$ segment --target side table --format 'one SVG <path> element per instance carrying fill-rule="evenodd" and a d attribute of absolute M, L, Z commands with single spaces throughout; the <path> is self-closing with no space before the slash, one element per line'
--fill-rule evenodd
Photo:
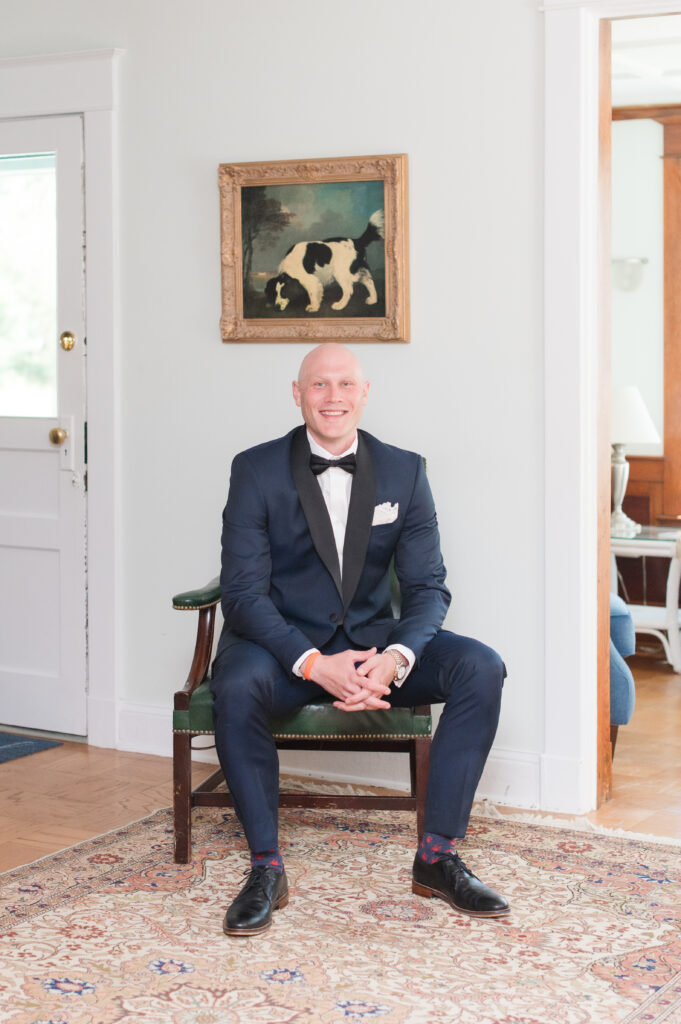
<path fill-rule="evenodd" d="M 681 641 L 679 603 L 679 587 L 681 580 L 681 530 L 664 527 L 644 526 L 639 534 L 633 537 L 611 536 L 611 590 L 617 594 L 617 572 L 615 556 L 630 557 L 666 557 L 670 561 L 666 589 L 666 607 L 648 605 L 629 605 L 636 633 L 653 635 L 661 641 L 668 661 L 676 673 L 681 673 Z"/>

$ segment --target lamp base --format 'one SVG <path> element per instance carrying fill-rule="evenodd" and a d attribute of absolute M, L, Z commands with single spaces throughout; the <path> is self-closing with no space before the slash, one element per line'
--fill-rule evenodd
<path fill-rule="evenodd" d="M 612 446 L 611 469 L 612 495 L 612 507 L 610 531 L 612 535 L 619 537 L 633 537 L 640 533 L 642 527 L 631 519 L 623 512 L 622 507 L 629 476 L 629 465 L 624 454 L 624 444 L 614 442 Z"/>
<path fill-rule="evenodd" d="M 610 529 L 611 536 L 622 537 L 631 537 L 635 536 L 641 532 L 642 527 L 625 514 L 620 507 L 612 511 Z"/>

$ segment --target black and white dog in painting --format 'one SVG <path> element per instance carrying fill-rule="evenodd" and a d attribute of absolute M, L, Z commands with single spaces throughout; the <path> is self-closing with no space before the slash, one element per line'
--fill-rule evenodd
<path fill-rule="evenodd" d="M 361 282 L 367 290 L 366 305 L 374 305 L 377 301 L 377 290 L 366 259 L 366 250 L 371 243 L 384 237 L 384 215 L 382 210 L 377 210 L 370 218 L 364 233 L 358 238 L 328 238 L 321 241 L 302 241 L 295 244 L 289 249 L 278 267 L 278 276 L 270 279 L 266 285 L 265 292 L 268 303 L 281 311 L 285 310 L 289 304 L 296 305 L 306 302 L 305 312 L 315 313 L 320 309 L 325 286 L 335 281 L 341 288 L 342 296 L 330 306 L 335 311 L 344 310 L 351 298 L 356 284 Z"/>

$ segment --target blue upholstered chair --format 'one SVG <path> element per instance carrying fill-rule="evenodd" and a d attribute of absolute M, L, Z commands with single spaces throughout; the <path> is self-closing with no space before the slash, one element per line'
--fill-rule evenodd
<path fill-rule="evenodd" d="M 635 631 L 631 614 L 624 600 L 611 592 L 610 597 L 610 705 L 612 753 L 614 754 L 619 725 L 627 725 L 633 713 L 635 702 L 635 684 L 631 670 L 624 659 L 635 652 Z"/>

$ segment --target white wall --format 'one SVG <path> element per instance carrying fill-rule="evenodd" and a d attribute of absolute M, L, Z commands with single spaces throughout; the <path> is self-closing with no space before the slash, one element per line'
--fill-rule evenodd
<path fill-rule="evenodd" d="M 209 579 L 218 569 L 220 519 L 231 457 L 240 449 L 284 432 L 298 421 L 288 385 L 306 348 L 300 345 L 222 345 L 219 336 L 220 301 L 217 169 L 219 162 L 406 152 L 410 160 L 411 344 L 360 347 L 372 390 L 363 426 L 385 439 L 426 453 L 440 517 L 443 545 L 454 600 L 447 626 L 479 637 L 500 650 L 510 670 L 488 792 L 517 803 L 532 802 L 538 792 L 536 765 L 543 746 L 543 470 L 541 17 L 526 0 L 468 1 L 351 0 L 331 7 L 307 0 L 292 3 L 158 0 L 62 0 L 4 0 L 0 57 L 116 46 L 122 48 L 120 109 L 120 206 L 123 507 L 121 745 L 153 750 L 165 741 L 169 696 L 186 674 L 194 617 L 171 611 L 170 595 Z"/>
<path fill-rule="evenodd" d="M 645 264 L 630 268 L 616 261 L 613 265 L 612 320 L 612 378 L 614 387 L 634 384 L 638 386 L 661 439 L 664 434 L 664 396 L 663 189 L 663 125 L 649 119 L 613 122 L 612 130 L 612 250 L 614 261 L 635 257 L 646 259 Z M 628 453 L 635 455 L 662 455 L 663 444 L 627 445 Z"/>

